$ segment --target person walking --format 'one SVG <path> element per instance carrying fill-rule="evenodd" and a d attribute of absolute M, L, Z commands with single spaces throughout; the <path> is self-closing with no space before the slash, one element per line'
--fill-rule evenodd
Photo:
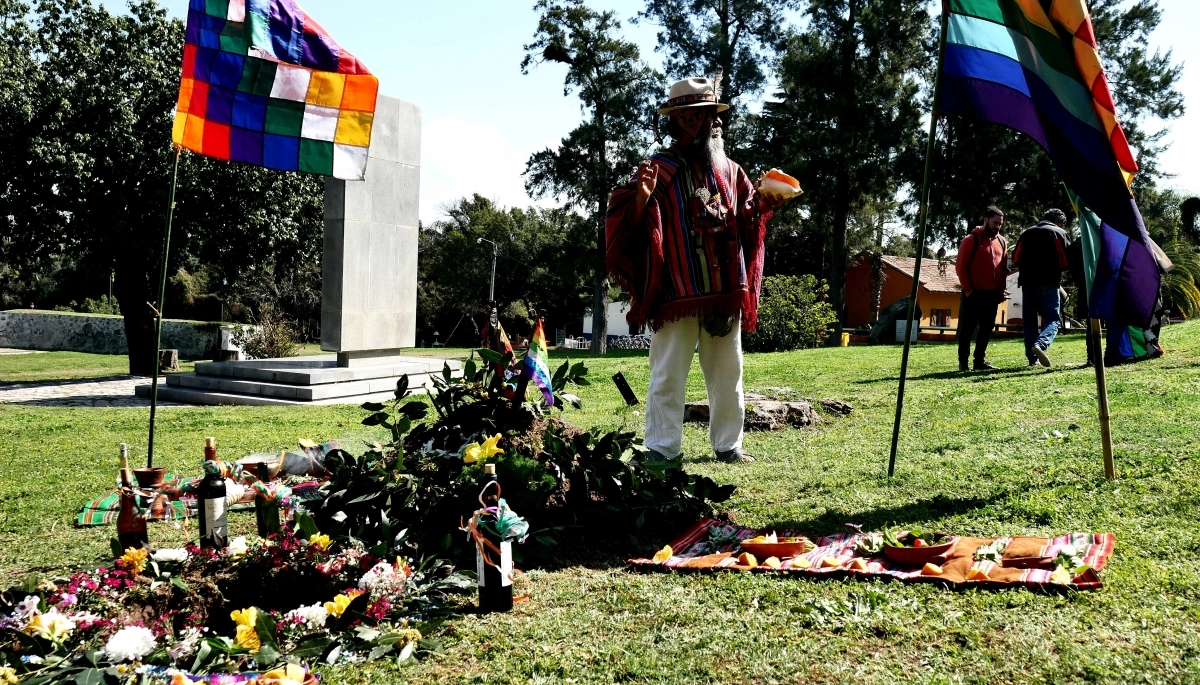
<path fill-rule="evenodd" d="M 986 361 L 986 352 L 995 323 L 999 303 L 1005 299 L 1005 280 L 1007 276 L 1007 242 L 1000 233 L 1004 220 L 1003 212 L 994 205 L 986 209 L 983 225 L 975 227 L 960 244 L 956 261 L 956 271 L 962 291 L 962 295 L 957 332 L 960 372 L 966 372 L 971 354 L 971 338 L 975 336 L 974 371 L 993 370 L 998 368 Z"/>
<path fill-rule="evenodd" d="M 1023 330 L 1026 354 L 1030 366 L 1040 363 L 1044 367 L 1050 367 L 1052 363 L 1047 353 L 1060 327 L 1061 313 L 1060 285 L 1063 271 L 1069 268 L 1067 251 L 1072 241 L 1064 229 L 1067 221 L 1066 215 L 1061 209 L 1053 208 L 1046 211 L 1037 225 L 1027 229 L 1019 237 L 1013 256 L 1013 264 L 1019 271 L 1018 285 L 1022 288 L 1023 306 Z M 1039 315 L 1041 319 L 1040 329 L 1038 323 Z"/>

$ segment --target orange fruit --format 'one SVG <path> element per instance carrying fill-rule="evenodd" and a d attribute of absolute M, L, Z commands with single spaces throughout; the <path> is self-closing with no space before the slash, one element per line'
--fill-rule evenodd
<path fill-rule="evenodd" d="M 843 564 L 835 557 L 831 556 L 826 556 L 821 561 L 821 567 L 834 568 L 839 567 Z"/>
<path fill-rule="evenodd" d="M 757 560 L 754 555 L 748 552 L 742 552 L 737 558 L 739 564 L 754 568 L 759 565 Z"/>
<path fill-rule="evenodd" d="M 854 558 L 848 563 L 847 568 L 852 570 L 865 571 L 867 570 L 867 565 L 864 559 L 860 558 Z"/>
<path fill-rule="evenodd" d="M 803 557 L 794 557 L 792 563 L 792 568 L 797 568 L 806 569 L 811 567 L 812 563 L 807 558 Z"/>
<path fill-rule="evenodd" d="M 777 570 L 781 568 L 781 562 L 776 556 L 771 556 L 764 560 L 763 565 Z"/>
<path fill-rule="evenodd" d="M 670 545 L 666 545 L 653 556 L 652 561 L 656 564 L 663 564 L 671 558 L 673 554 L 673 550 Z"/>
<path fill-rule="evenodd" d="M 977 567 L 971 568 L 966 577 L 967 580 L 974 580 L 978 581 L 985 580 L 990 580 L 990 578 L 986 572 Z"/>
<path fill-rule="evenodd" d="M 921 571 L 921 575 L 930 576 L 938 576 L 942 575 L 943 571 L 942 567 L 931 563 L 926 563 Z"/>

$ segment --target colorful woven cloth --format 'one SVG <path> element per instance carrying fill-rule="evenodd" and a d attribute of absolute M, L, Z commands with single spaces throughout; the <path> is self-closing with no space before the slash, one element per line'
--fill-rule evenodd
<path fill-rule="evenodd" d="M 664 323 L 687 317 L 742 314 L 742 330 L 755 330 L 764 256 L 763 245 L 771 212 L 757 212 L 753 185 L 742 168 L 729 160 L 725 169 L 689 164 L 671 147 L 649 158 L 659 177 L 641 222 L 635 221 L 636 177 L 611 194 L 606 217 L 607 269 L 631 297 L 627 323 L 660 329 Z"/>
<path fill-rule="evenodd" d="M 895 579 L 906 582 L 932 582 L 960 588 L 997 588 L 1017 586 L 1045 589 L 1071 588 L 1077 590 L 1093 590 L 1102 587 L 1098 572 L 1103 569 L 1112 553 L 1116 538 L 1111 534 L 1071 534 L 1050 538 L 1013 538 L 1003 556 L 1005 563 L 1020 564 L 1021 568 L 995 566 L 988 562 L 981 562 L 989 580 L 967 580 L 967 574 L 975 564 L 974 555 L 978 547 L 997 539 L 961 537 L 951 552 L 933 562 L 941 566 L 944 572 L 939 576 L 923 576 L 920 567 L 904 566 L 891 561 L 881 555 L 864 558 L 866 570 L 850 570 L 844 565 L 856 556 L 855 547 L 863 535 L 859 533 L 846 533 L 814 539 L 817 547 L 807 554 L 782 560 L 780 569 L 776 570 L 762 565 L 752 568 L 737 562 L 738 543 L 731 542 L 714 551 L 706 549 L 711 526 L 718 534 L 743 540 L 757 536 L 761 532 L 706 518 L 690 528 L 670 544 L 674 554 L 661 565 L 648 558 L 630 559 L 629 563 L 636 568 L 707 572 L 722 570 L 793 574 L 813 578 L 843 577 Z M 1090 568 L 1067 583 L 1051 582 L 1052 562 L 1058 552 L 1070 544 Z M 823 567 L 821 561 L 831 556 L 841 563 L 836 567 Z M 805 559 L 811 566 L 803 569 L 799 559 Z M 778 535 L 799 535 L 793 532 L 780 531 Z"/>
<path fill-rule="evenodd" d="M 200 477 L 185 480 L 169 475 L 160 490 L 154 491 L 135 489 L 140 507 L 145 511 L 156 496 L 161 492 L 179 498 L 168 501 L 169 506 L 165 511 L 165 520 L 191 518 L 196 516 L 197 509 L 195 495 L 190 492 L 179 492 L 186 483 L 199 481 Z M 86 502 L 77 514 L 75 522 L 76 527 L 87 527 L 107 525 L 115 523 L 119 513 L 120 503 L 119 490 L 114 490 L 104 496 Z M 290 495 L 302 503 L 320 498 L 318 490 L 320 483 L 315 480 L 292 486 Z M 232 511 L 253 509 L 256 489 L 247 488 L 240 500 L 231 507 Z"/>
<path fill-rule="evenodd" d="M 288 171 L 301 171 L 356 180 L 364 178 L 377 98 L 378 81 L 357 58 L 340 46 L 292 0 L 190 0 L 181 83 L 173 130 L 175 144 L 207 156 Z"/>

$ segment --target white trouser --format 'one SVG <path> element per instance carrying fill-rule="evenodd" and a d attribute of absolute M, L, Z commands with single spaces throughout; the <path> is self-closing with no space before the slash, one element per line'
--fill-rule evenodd
<path fill-rule="evenodd" d="M 693 356 L 698 344 L 700 365 L 704 376 L 710 407 L 709 435 L 714 451 L 723 452 L 742 447 L 744 408 L 742 377 L 743 359 L 740 336 L 740 320 L 735 323 L 731 332 L 723 337 L 713 337 L 701 328 L 700 318 L 691 317 L 668 323 L 653 336 L 649 354 L 650 374 L 646 415 L 645 446 L 669 458 L 679 455 L 681 451 L 686 386 Z"/>

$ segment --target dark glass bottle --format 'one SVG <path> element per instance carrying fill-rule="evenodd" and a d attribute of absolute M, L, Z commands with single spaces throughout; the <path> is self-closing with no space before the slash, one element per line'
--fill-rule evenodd
<path fill-rule="evenodd" d="M 513 592 L 511 575 L 513 566 L 512 558 L 511 541 L 502 541 L 496 533 L 496 515 L 491 513 L 480 514 L 479 529 L 487 542 L 482 549 L 477 545 L 477 570 L 480 611 L 486 613 L 511 611 L 513 604 Z M 500 490 L 496 474 L 495 464 L 484 464 L 486 478 L 482 498 L 484 505 L 489 508 L 497 506 L 500 494 Z M 484 553 L 487 559 L 490 563 L 485 562 Z"/>
<path fill-rule="evenodd" d="M 196 492 L 197 499 L 198 519 L 200 531 L 200 544 L 202 548 L 224 549 L 228 543 L 228 533 L 226 495 L 226 486 L 217 457 L 214 437 L 207 437 L 205 441 L 204 456 L 205 474 Z"/>
<path fill-rule="evenodd" d="M 267 492 L 265 488 L 268 484 L 270 479 L 268 463 L 259 462 L 256 468 L 256 474 L 259 481 L 264 487 L 264 489 L 258 491 L 255 500 L 255 509 L 258 535 L 264 538 L 273 533 L 278 533 L 281 529 L 279 502 L 271 502 L 267 500 Z"/>
<path fill-rule="evenodd" d="M 148 537 L 146 520 L 137 502 L 137 496 L 134 492 L 132 474 L 128 465 L 128 445 L 121 442 L 120 449 L 120 493 L 119 510 L 116 524 L 119 544 L 122 550 L 148 546 Z"/>

